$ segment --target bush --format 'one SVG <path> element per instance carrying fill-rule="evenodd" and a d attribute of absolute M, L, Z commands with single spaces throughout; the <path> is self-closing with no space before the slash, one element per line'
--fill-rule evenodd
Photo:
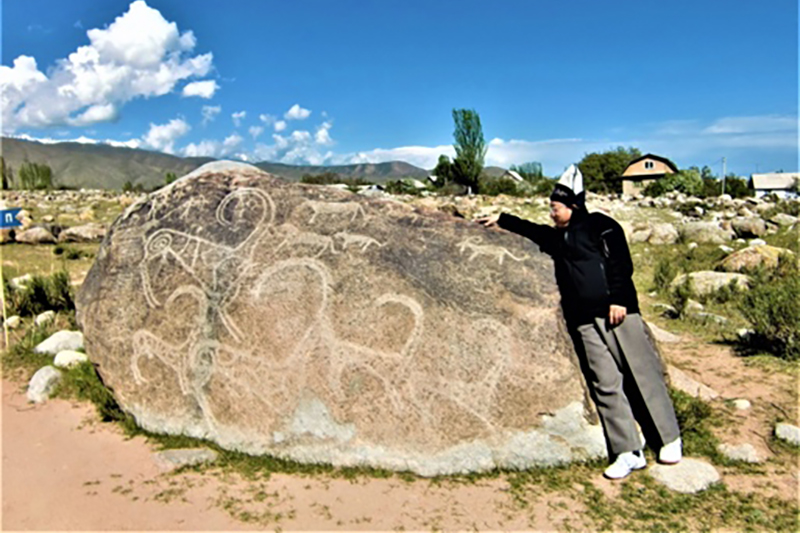
<path fill-rule="evenodd" d="M 11 286 L 8 281 L 4 279 L 7 302 L 7 309 L 10 314 L 16 314 L 22 316 L 33 316 L 48 310 L 59 311 L 74 311 L 74 303 L 73 292 L 68 273 L 64 271 L 59 271 L 50 276 L 43 276 L 35 275 L 25 287 L 18 289 Z"/>
<path fill-rule="evenodd" d="M 681 319 L 685 317 L 689 301 L 694 294 L 691 278 L 687 273 L 685 280 L 669 292 L 669 302 L 676 311 L 677 317 Z"/>
<path fill-rule="evenodd" d="M 668 289 L 669 285 L 676 275 L 676 270 L 674 261 L 669 258 L 661 258 L 655 266 L 653 277 L 653 288 L 659 292 L 663 292 Z"/>
<path fill-rule="evenodd" d="M 741 299 L 739 309 L 753 330 L 753 334 L 748 336 L 746 341 L 750 348 L 766 351 L 786 360 L 800 360 L 800 275 L 796 262 L 791 258 L 781 257 L 778 266 L 773 273 L 755 275 L 750 289 Z"/>
<path fill-rule="evenodd" d="M 489 196 L 496 196 L 502 194 L 513 196 L 523 196 L 522 192 L 514 180 L 505 178 L 481 178 L 479 185 L 480 193 Z"/>
<path fill-rule="evenodd" d="M 682 192 L 688 195 L 698 196 L 702 195 L 705 187 L 703 180 L 695 169 L 687 169 L 666 176 L 653 182 L 646 187 L 643 192 L 646 196 L 656 197 L 672 191 Z"/>

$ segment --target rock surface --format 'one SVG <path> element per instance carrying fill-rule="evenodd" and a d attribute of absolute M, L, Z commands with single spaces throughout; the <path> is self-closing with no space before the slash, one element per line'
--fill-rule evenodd
<path fill-rule="evenodd" d="M 27 397 L 29 401 L 36 403 L 41 403 L 46 401 L 54 391 L 60 381 L 62 376 L 59 370 L 52 366 L 46 366 L 41 368 L 34 374 L 29 383 L 27 391 Z"/>
<path fill-rule="evenodd" d="M 30 244 L 54 244 L 57 242 L 52 233 L 45 228 L 39 227 L 35 227 L 23 231 L 15 232 L 15 241 L 19 243 Z"/>
<path fill-rule="evenodd" d="M 158 468 L 163 472 L 167 472 L 187 466 L 193 466 L 208 462 L 214 462 L 218 455 L 215 451 L 205 448 L 189 448 L 185 449 L 172 449 L 154 453 L 153 458 Z"/>
<path fill-rule="evenodd" d="M 729 285 L 733 282 L 739 290 L 746 290 L 749 286 L 749 278 L 744 274 L 724 272 L 708 271 L 700 271 L 687 274 L 680 274 L 671 282 L 670 287 L 673 289 L 683 283 L 688 275 L 691 279 L 693 292 L 697 295 L 706 295 Z"/>
<path fill-rule="evenodd" d="M 719 452 L 727 458 L 734 461 L 740 461 L 750 463 L 758 463 L 762 462 L 755 448 L 751 444 L 747 443 L 736 445 L 721 443 L 718 448 Z"/>
<path fill-rule="evenodd" d="M 86 225 L 71 227 L 66 229 L 59 234 L 58 241 L 61 242 L 74 242 L 78 243 L 89 242 L 99 242 L 105 237 L 106 231 L 105 226 L 96 223 L 86 224 Z"/>
<path fill-rule="evenodd" d="M 647 321 L 647 325 L 656 341 L 664 343 L 676 343 L 681 341 L 680 337 L 657 326 L 653 323 Z"/>
<path fill-rule="evenodd" d="M 683 371 L 672 365 L 668 365 L 667 368 L 671 385 L 676 389 L 703 400 L 708 401 L 712 400 L 718 397 L 719 393 L 706 385 L 699 382 L 692 378 Z"/>
<path fill-rule="evenodd" d="M 130 206 L 114 223 L 77 298 L 78 319 L 86 336 L 86 351 L 123 406 L 148 430 L 212 439 L 224 447 L 254 454 L 267 453 L 300 461 L 404 469 L 427 475 L 559 463 L 606 455 L 602 431 L 593 421 L 579 369 L 561 319 L 551 260 L 526 239 L 434 211 L 356 195 L 326 187 L 287 184 L 248 165 L 213 164 L 212 172 L 202 168 Z"/>
<path fill-rule="evenodd" d="M 37 326 L 42 326 L 46 324 L 55 320 L 56 315 L 54 311 L 50 310 L 44 312 L 37 315 L 34 319 L 34 324 Z"/>
<path fill-rule="evenodd" d="M 706 462 L 694 459 L 686 458 L 676 465 L 666 465 L 656 464 L 648 469 L 649 474 L 657 481 L 663 484 L 668 488 L 677 492 L 691 494 L 697 493 L 707 489 L 713 484 L 720 481 L 720 475 L 714 467 Z"/>
<path fill-rule="evenodd" d="M 17 315 L 13 315 L 8 317 L 4 322 L 4 325 L 9 329 L 16 329 L 21 323 L 21 317 Z"/>
<path fill-rule="evenodd" d="M 674 244 L 679 239 L 679 233 L 673 224 L 667 223 L 654 224 L 648 239 L 649 244 L 661 245 Z"/>
<path fill-rule="evenodd" d="M 767 245 L 758 245 L 744 248 L 733 253 L 724 259 L 720 264 L 721 268 L 727 272 L 751 272 L 761 267 L 772 269 L 777 266 L 781 255 L 785 255 L 792 256 L 793 254 L 790 250 L 783 248 L 775 247 Z"/>
<path fill-rule="evenodd" d="M 79 331 L 71 331 L 63 330 L 53 334 L 34 348 L 34 353 L 45 353 L 55 355 L 64 350 L 77 350 L 83 348 L 83 334 Z"/>
<path fill-rule="evenodd" d="M 734 235 L 733 230 L 726 230 L 720 227 L 719 224 L 712 222 L 699 221 L 687 223 L 680 228 L 680 233 L 684 241 L 693 241 L 699 243 L 723 244 L 733 239 Z"/>
<path fill-rule="evenodd" d="M 88 361 L 88 356 L 84 353 L 71 350 L 62 350 L 57 353 L 53 363 L 56 367 L 63 368 L 70 368 L 78 365 L 82 362 Z"/>
<path fill-rule="evenodd" d="M 737 237 L 744 238 L 750 238 L 761 237 L 766 234 L 767 229 L 765 221 L 759 217 L 735 218 L 731 223 L 732 227 L 735 232 Z"/>
<path fill-rule="evenodd" d="M 791 424 L 783 423 L 778 423 L 775 430 L 775 434 L 778 438 L 796 446 L 800 446 L 800 428 Z"/>

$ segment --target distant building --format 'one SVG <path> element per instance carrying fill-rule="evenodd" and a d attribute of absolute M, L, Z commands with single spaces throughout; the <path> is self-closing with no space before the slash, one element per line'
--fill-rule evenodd
<path fill-rule="evenodd" d="M 666 175 L 678 172 L 676 165 L 666 158 L 652 154 L 647 154 L 631 162 L 623 173 L 621 177 L 623 181 L 623 194 L 631 195 L 640 194 L 650 184 Z"/>
<path fill-rule="evenodd" d="M 756 198 L 762 197 L 766 195 L 773 194 L 781 198 L 794 198 L 798 197 L 797 184 L 800 179 L 800 173 L 765 173 L 763 174 L 752 174 L 750 182 L 752 188 L 754 189 Z"/>
<path fill-rule="evenodd" d="M 524 180 L 522 176 L 517 172 L 512 170 L 507 170 L 501 175 L 501 179 L 510 179 L 517 182 L 523 182 Z"/>

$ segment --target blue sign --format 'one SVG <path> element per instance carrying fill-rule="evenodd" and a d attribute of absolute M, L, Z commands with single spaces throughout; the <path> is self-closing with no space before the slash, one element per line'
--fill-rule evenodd
<path fill-rule="evenodd" d="M 18 213 L 21 211 L 21 208 L 13 208 L 15 209 L 0 210 L 0 228 L 8 228 L 20 226 L 23 224 L 16 218 Z"/>

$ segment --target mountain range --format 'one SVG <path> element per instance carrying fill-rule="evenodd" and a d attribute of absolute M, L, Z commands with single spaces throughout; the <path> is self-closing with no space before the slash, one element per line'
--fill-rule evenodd
<path fill-rule="evenodd" d="M 73 142 L 47 143 L 3 137 L 0 153 L 15 174 L 24 162 L 46 164 L 52 169 L 54 185 L 59 187 L 121 190 L 126 182 L 148 189 L 164 184 L 166 173 L 171 172 L 179 177 L 215 159 L 199 157 L 184 158 L 159 152 L 100 144 L 88 144 Z M 333 172 L 345 178 L 360 178 L 375 183 L 381 183 L 402 178 L 426 178 L 431 172 L 399 160 L 372 164 L 357 164 L 333 166 L 301 166 L 270 162 L 259 162 L 253 164 L 265 171 L 290 181 L 299 181 L 303 175 Z M 485 167 L 484 172 L 492 177 L 505 172 L 501 167 Z"/>

